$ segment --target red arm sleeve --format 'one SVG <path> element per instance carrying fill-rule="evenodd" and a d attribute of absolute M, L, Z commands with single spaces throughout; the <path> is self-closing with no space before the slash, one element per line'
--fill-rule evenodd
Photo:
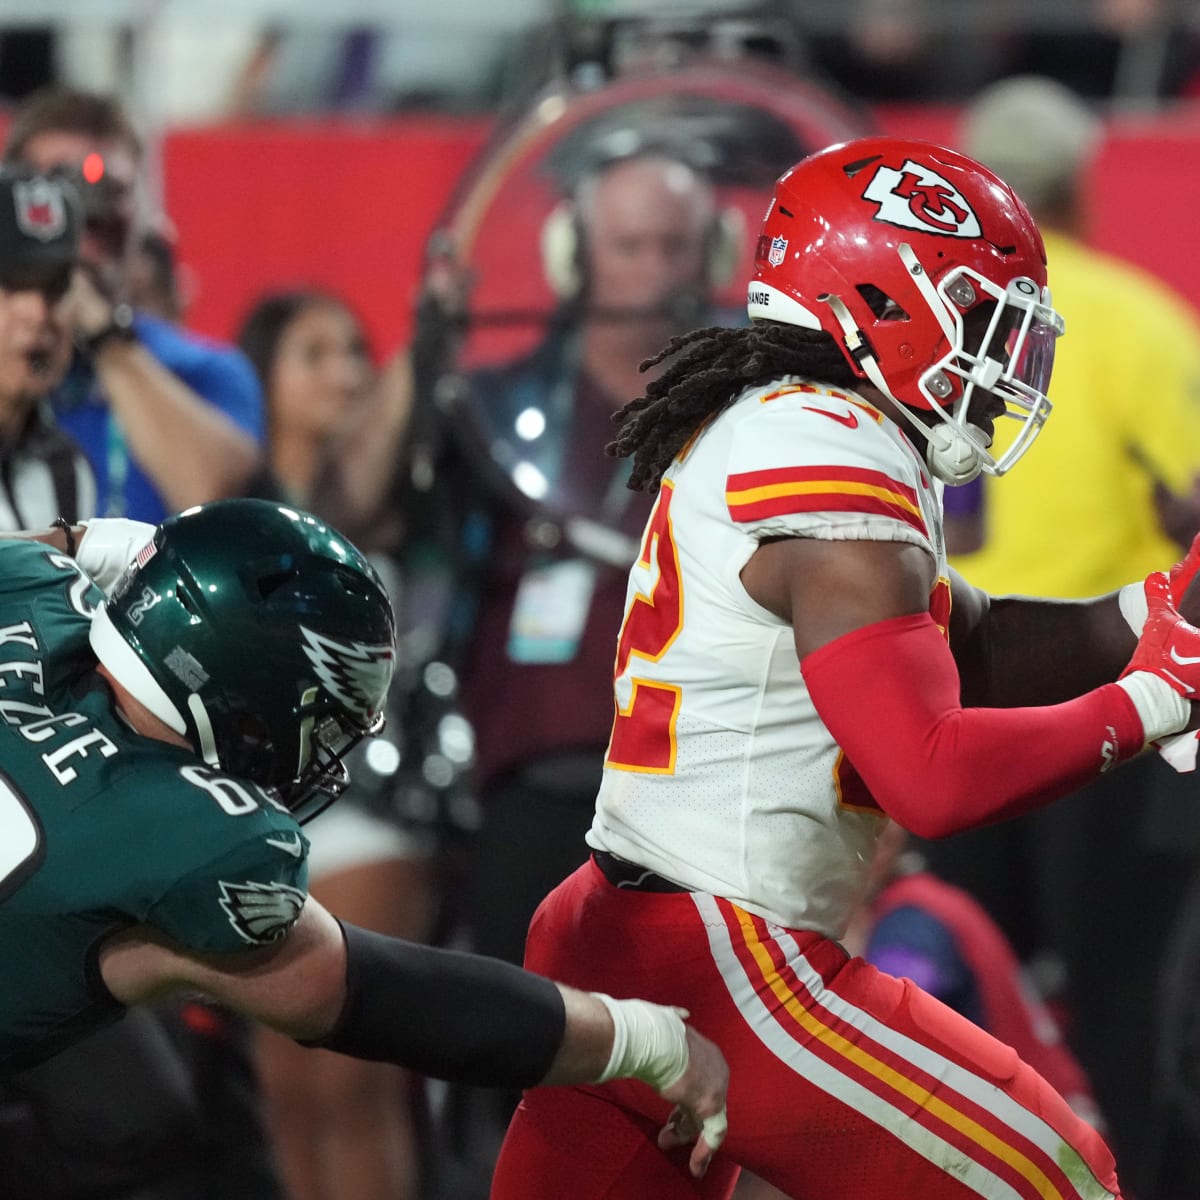
<path fill-rule="evenodd" d="M 885 620 L 840 637 L 801 659 L 801 669 L 817 712 L 882 809 L 911 832 L 927 838 L 939 837 L 1030 811 L 1071 792 L 1143 749 L 1142 724 L 1125 690 L 1111 683 L 1062 704 L 1023 708 L 962 708 L 957 669 L 946 641 L 928 613 Z"/>

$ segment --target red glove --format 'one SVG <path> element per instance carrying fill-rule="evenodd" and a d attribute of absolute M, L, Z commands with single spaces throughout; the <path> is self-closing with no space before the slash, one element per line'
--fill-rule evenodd
<path fill-rule="evenodd" d="M 1172 582 L 1161 571 L 1149 575 L 1143 584 L 1148 613 L 1138 644 L 1130 661 L 1122 673 L 1121 679 L 1137 671 L 1146 671 L 1162 679 L 1178 694 L 1188 700 L 1200 697 L 1200 629 L 1183 620 L 1172 602 Z M 1179 566 L 1180 577 L 1189 572 L 1194 575 L 1199 564 L 1189 564 L 1191 551 Z"/>

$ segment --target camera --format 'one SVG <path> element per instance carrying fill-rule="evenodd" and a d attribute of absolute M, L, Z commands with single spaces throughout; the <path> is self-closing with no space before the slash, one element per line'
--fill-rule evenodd
<path fill-rule="evenodd" d="M 103 156 L 92 152 L 79 164 L 61 164 L 47 173 L 49 177 L 64 181 L 73 187 L 81 202 L 84 226 L 87 232 L 101 242 L 106 252 L 116 257 L 124 253 L 132 225 L 131 190 L 127 184 L 113 177 L 108 171 Z"/>

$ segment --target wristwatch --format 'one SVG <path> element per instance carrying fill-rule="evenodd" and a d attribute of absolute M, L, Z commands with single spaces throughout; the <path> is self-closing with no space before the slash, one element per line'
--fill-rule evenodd
<path fill-rule="evenodd" d="M 93 357 L 106 345 L 111 341 L 131 342 L 137 340 L 137 334 L 134 328 L 134 310 L 128 303 L 118 303 L 112 307 L 109 322 L 96 333 L 79 340 L 80 349 L 86 354 Z"/>

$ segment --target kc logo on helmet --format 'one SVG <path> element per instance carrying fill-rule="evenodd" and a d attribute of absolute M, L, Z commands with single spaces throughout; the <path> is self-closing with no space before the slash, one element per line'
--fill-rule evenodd
<path fill-rule="evenodd" d="M 980 222 L 968 202 L 954 186 L 927 165 L 910 159 L 900 170 L 881 165 L 875 172 L 863 193 L 864 198 L 879 205 L 876 219 L 901 227 L 925 233 L 964 238 L 978 238 L 982 232 Z"/>
<path fill-rule="evenodd" d="M 64 235 L 67 226 L 65 206 L 62 191 L 44 179 L 15 182 L 13 191 L 16 217 L 19 229 L 26 235 L 44 242 L 50 242 Z"/>

